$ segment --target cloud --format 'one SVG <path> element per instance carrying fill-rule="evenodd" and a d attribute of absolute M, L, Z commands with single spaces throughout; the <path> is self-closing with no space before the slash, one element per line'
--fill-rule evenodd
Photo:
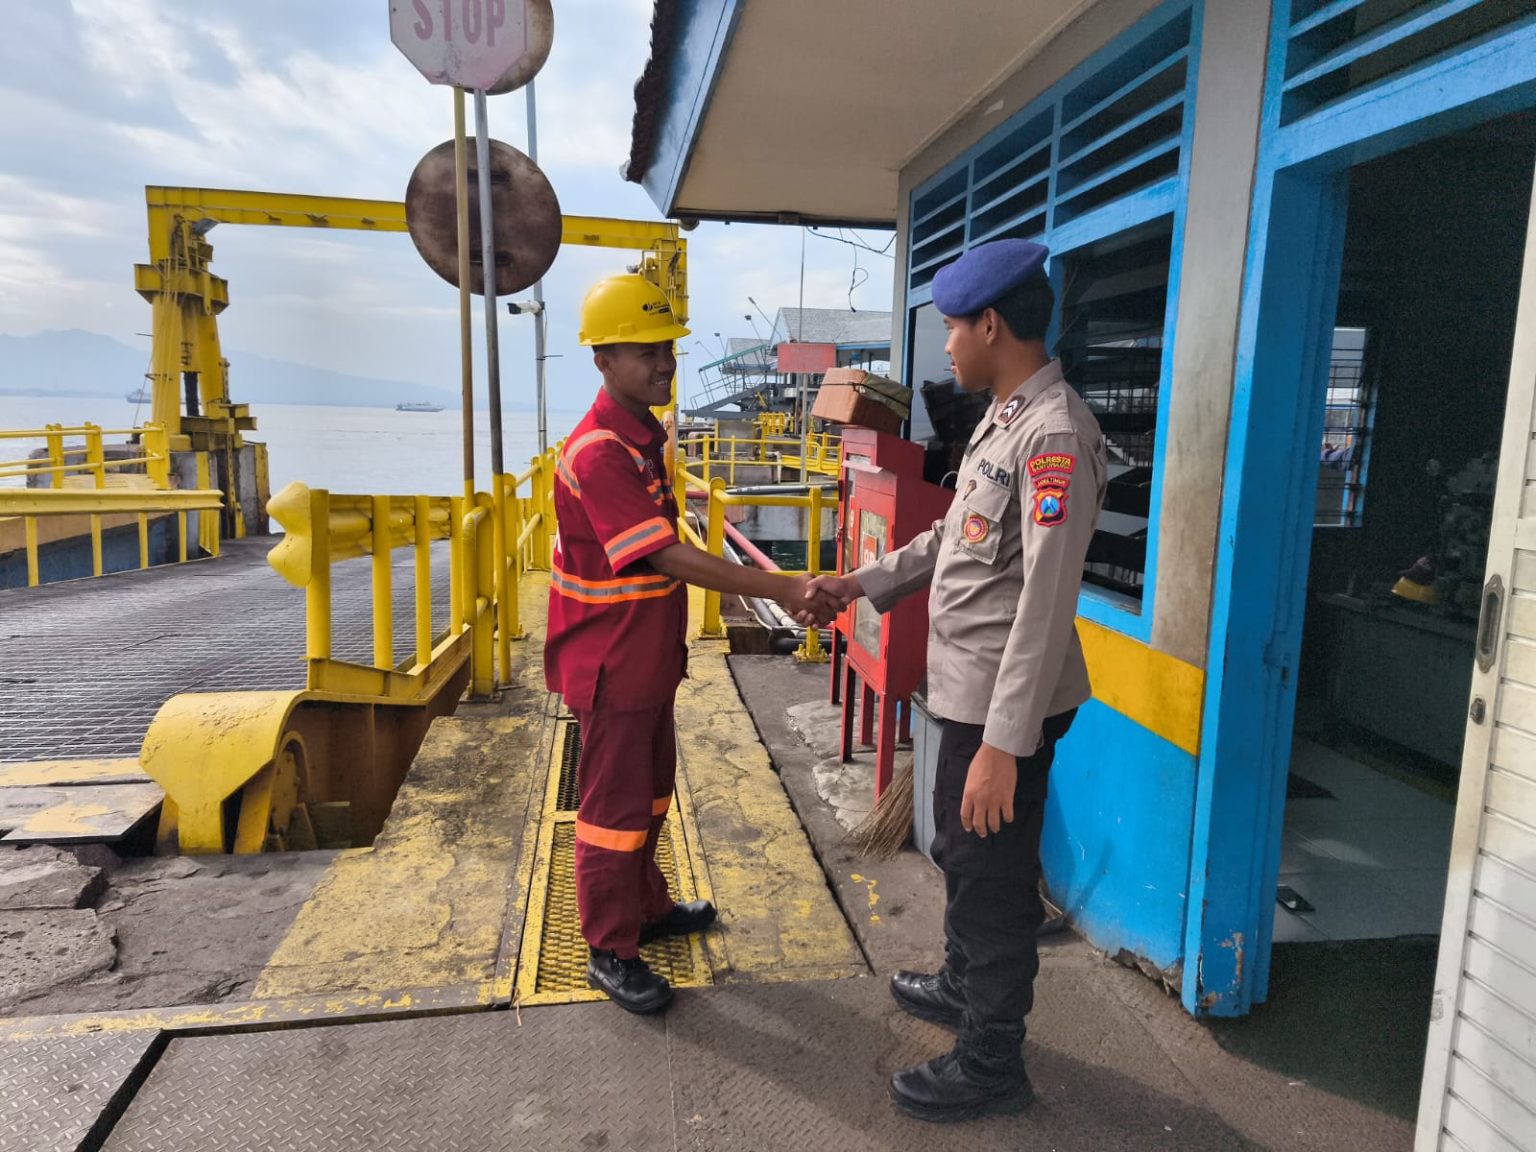
<path fill-rule="evenodd" d="M 50 0 L 7 6 L 8 34 L 0 52 L 0 329 L 18 333 L 81 326 L 129 341 L 149 326 L 148 308 L 133 290 L 133 263 L 145 259 L 145 184 L 223 187 L 397 199 L 419 157 L 452 133 L 449 91 L 428 85 L 390 43 L 383 0 L 267 0 L 254 4 L 209 4 L 204 0 Z M 457 380 L 457 293 L 427 269 L 406 237 L 222 226 L 212 234 L 216 272 L 230 281 L 231 305 L 219 321 L 239 381 L 239 348 L 342 371 L 439 384 Z M 642 191 L 616 175 L 628 152 L 633 86 L 649 53 L 650 0 L 560 0 L 552 55 L 537 80 L 541 161 L 567 213 L 654 219 L 657 211 Z M 706 225 L 689 234 L 692 322 L 702 334 L 750 335 L 748 294 L 770 313 L 799 299 L 800 239 L 796 228 Z M 577 309 L 588 285 L 634 260 L 634 252 L 565 248 L 548 276 L 551 396 L 584 405 L 592 392 L 590 361 L 576 345 Z M 812 239 L 806 249 L 805 304 L 845 307 L 854 250 Z M 531 323 L 502 315 L 500 329 L 509 398 L 532 399 Z M 511 93 L 491 100 L 492 131 L 513 145 L 525 144 L 524 97 Z M 859 252 L 872 277 L 853 297 L 862 310 L 889 308 L 891 261 Z"/>

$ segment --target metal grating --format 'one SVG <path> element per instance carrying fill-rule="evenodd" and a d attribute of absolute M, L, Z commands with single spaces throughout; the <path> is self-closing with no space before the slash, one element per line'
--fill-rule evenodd
<path fill-rule="evenodd" d="M 1193 16 L 1187 5 L 1169 5 L 1168 13 L 1143 23 L 1110 62 L 1073 76 L 999 127 L 954 171 L 944 174 L 913 197 L 910 229 L 909 290 L 929 285 L 938 269 L 974 245 L 1001 238 L 1048 238 L 1055 229 L 1137 194 L 1173 187 L 1180 171 L 1186 116 L 1193 84 L 1190 50 Z"/>
<path fill-rule="evenodd" d="M 535 992 L 539 995 L 587 991 L 586 968 L 590 950 L 581 935 L 574 875 L 575 824 L 563 821 L 555 826 L 542 933 L 540 941 Z M 709 971 L 696 968 L 694 950 L 688 938 L 676 937 L 654 942 L 643 949 L 641 954 L 654 971 L 666 977 L 676 987 L 710 985 Z M 656 857 L 675 899 L 685 899 L 672 839 L 673 828 L 670 820 L 661 830 Z"/>
<path fill-rule="evenodd" d="M 1532 18 L 1529 0 L 1309 0 L 1291 0 L 1280 122 L 1288 125 L 1321 108 L 1404 75 L 1477 42 L 1508 32 Z"/>
<path fill-rule="evenodd" d="M 581 752 L 581 740 L 579 724 L 573 720 L 564 723 L 560 759 L 556 811 L 563 812 L 573 812 L 578 811 L 580 800 L 578 769 Z"/>

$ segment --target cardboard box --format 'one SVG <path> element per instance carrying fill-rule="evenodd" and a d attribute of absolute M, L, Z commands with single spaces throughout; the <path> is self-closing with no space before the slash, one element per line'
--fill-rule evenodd
<path fill-rule="evenodd" d="M 899 434 L 902 423 L 909 417 L 911 408 L 911 390 L 896 382 L 856 368 L 830 369 L 825 375 L 812 409 L 812 416 L 841 424 L 859 425 L 890 434 Z"/>
<path fill-rule="evenodd" d="M 860 426 L 893 435 L 899 435 L 903 419 L 897 412 L 868 395 L 860 392 L 855 386 L 838 384 L 829 385 L 824 383 L 818 392 L 812 410 L 811 416 L 839 424 Z"/>

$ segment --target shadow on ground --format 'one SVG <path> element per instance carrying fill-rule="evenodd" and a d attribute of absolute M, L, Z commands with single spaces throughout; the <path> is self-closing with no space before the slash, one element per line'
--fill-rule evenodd
<path fill-rule="evenodd" d="M 1212 1019 L 1209 1025 L 1223 1048 L 1247 1060 L 1410 1121 L 1416 1115 L 1439 938 L 1416 937 L 1391 940 L 1277 944 L 1273 950 L 1269 1000 L 1243 1019 Z"/>

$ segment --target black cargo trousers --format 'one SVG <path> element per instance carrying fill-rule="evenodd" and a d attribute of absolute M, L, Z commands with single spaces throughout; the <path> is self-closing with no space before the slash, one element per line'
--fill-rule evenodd
<path fill-rule="evenodd" d="M 931 853 L 946 877 L 946 964 L 965 989 L 970 1025 L 1019 1023 L 1032 1007 L 1034 982 L 1039 966 L 1036 936 L 1045 914 L 1039 893 L 1041 836 L 1049 773 L 1057 742 L 1066 734 L 1076 715 L 1076 709 L 1047 718 L 1043 726 L 1043 745 L 1033 756 L 1019 757 L 1013 821 L 983 838 L 961 827 L 961 806 L 969 767 L 983 740 L 983 726 L 944 720 L 934 790 L 935 835 Z"/>

